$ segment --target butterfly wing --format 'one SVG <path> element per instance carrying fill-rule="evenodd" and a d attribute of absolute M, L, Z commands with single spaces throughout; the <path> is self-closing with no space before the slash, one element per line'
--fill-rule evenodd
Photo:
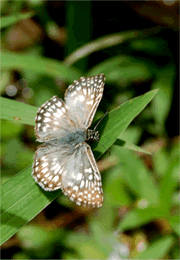
<path fill-rule="evenodd" d="M 73 117 L 75 118 L 76 122 L 79 127 L 84 126 L 85 126 L 86 129 L 90 127 L 91 124 L 98 106 L 101 100 L 103 93 L 104 86 L 105 82 L 105 78 L 104 73 L 100 75 L 95 76 L 84 78 L 86 77 L 81 77 L 78 81 L 74 81 L 74 84 L 69 86 L 66 92 L 65 97 L 65 102 L 71 113 L 73 113 Z"/>
<path fill-rule="evenodd" d="M 68 113 L 68 110 L 63 100 L 55 96 L 41 106 L 37 112 L 37 115 L 35 119 L 35 131 L 37 139 L 37 141 L 41 142 L 45 142 L 54 139 L 58 139 L 62 138 L 68 134 L 68 133 L 73 132 L 76 128 L 76 124 L 70 117 Z"/>
<path fill-rule="evenodd" d="M 77 205 L 87 207 L 98 207 L 102 206 L 103 200 L 103 192 L 102 187 L 101 176 L 99 171 L 90 146 L 86 143 L 84 143 L 78 147 L 70 158 L 72 159 L 67 162 L 65 171 L 62 176 L 62 188 L 63 192 L 70 200 L 75 202 Z"/>
<path fill-rule="evenodd" d="M 90 126 L 97 108 L 102 97 L 105 77 L 103 74 L 87 78 L 83 78 L 68 87 L 65 96 L 65 102 L 59 98 L 55 96 L 40 107 L 37 113 L 35 130 L 38 142 L 46 142 L 38 148 L 35 155 L 32 174 L 35 180 L 44 190 L 53 191 L 61 188 L 64 194 L 70 198 L 70 200 L 75 201 L 77 205 L 95 207 L 101 207 L 103 200 L 103 194 L 100 174 L 95 161 L 93 154 L 89 145 L 84 142 L 85 141 L 84 130 Z"/>
<path fill-rule="evenodd" d="M 93 207 L 98 207 L 102 206 L 103 200 L 103 194 L 101 181 L 101 177 L 94 158 L 93 154 L 89 145 L 85 143 L 80 144 L 75 148 L 70 145 L 63 146 L 58 144 L 53 144 L 46 143 L 38 148 L 35 155 L 32 174 L 35 180 L 44 190 L 51 191 L 56 190 L 61 188 L 63 192 L 70 200 L 75 202 L 78 206 Z"/>

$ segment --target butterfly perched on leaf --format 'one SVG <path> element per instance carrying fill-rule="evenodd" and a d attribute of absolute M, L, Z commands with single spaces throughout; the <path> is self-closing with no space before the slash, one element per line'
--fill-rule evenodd
<path fill-rule="evenodd" d="M 44 142 L 36 151 L 34 159 L 32 175 L 36 182 L 46 191 L 53 191 L 59 189 L 72 201 L 74 201 L 77 205 L 87 207 L 98 207 L 102 206 L 103 200 L 103 194 L 101 178 L 95 159 L 90 146 L 85 142 L 92 138 L 98 140 L 99 132 L 88 129 L 90 127 L 96 111 L 102 97 L 105 81 L 104 73 L 99 75 L 90 77 L 82 77 L 67 88 L 65 95 L 65 101 L 55 96 L 41 106 L 37 112 L 37 115 L 35 119 L 35 131 L 38 142 Z"/>

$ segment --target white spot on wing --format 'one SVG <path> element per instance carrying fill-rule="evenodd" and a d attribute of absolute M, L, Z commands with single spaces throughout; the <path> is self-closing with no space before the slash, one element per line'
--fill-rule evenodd
<path fill-rule="evenodd" d="M 57 182 L 59 178 L 59 176 L 57 174 L 53 179 L 54 182 Z"/>
<path fill-rule="evenodd" d="M 77 176 L 78 177 L 75 179 L 80 180 L 82 179 L 82 173 L 78 173 Z"/>
<path fill-rule="evenodd" d="M 84 180 L 82 180 L 80 186 L 80 188 L 83 188 L 85 183 Z"/>
<path fill-rule="evenodd" d="M 79 101 L 81 101 L 81 102 L 85 100 L 85 97 L 82 95 L 79 96 Z"/>
<path fill-rule="evenodd" d="M 50 117 L 51 114 L 48 112 L 44 113 L 45 116 Z"/>
<path fill-rule="evenodd" d="M 91 101 L 87 101 L 86 104 L 91 105 L 93 105 L 94 101 L 92 99 Z"/>

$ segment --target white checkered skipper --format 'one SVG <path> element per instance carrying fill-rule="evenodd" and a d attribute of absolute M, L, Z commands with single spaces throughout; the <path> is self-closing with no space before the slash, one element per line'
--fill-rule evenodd
<path fill-rule="evenodd" d="M 102 206 L 103 200 L 103 194 L 100 174 L 90 146 L 85 141 L 92 138 L 98 139 L 98 131 L 94 131 L 89 129 L 95 114 L 97 108 L 101 100 L 103 93 L 105 77 L 104 74 L 90 77 L 81 77 L 78 81 L 74 81 L 74 84 L 69 86 L 65 94 L 65 102 L 56 96 L 52 98 L 40 107 L 35 118 L 35 130 L 38 141 L 43 143 L 37 150 L 35 154 L 32 175 L 36 182 L 46 191 L 53 191 L 58 189 L 62 189 L 63 193 L 72 201 L 76 202 L 77 205 L 88 207 L 98 207 Z"/>

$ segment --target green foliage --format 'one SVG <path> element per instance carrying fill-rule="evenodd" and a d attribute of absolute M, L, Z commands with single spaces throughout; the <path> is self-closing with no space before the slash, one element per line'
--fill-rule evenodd
<path fill-rule="evenodd" d="M 92 41 L 93 25 L 91 13 L 92 3 L 73 3 L 69 2 L 65 4 L 67 19 L 68 40 L 64 45 L 64 60 L 60 61 L 56 59 L 43 56 L 45 52 L 43 43 L 33 45 L 21 52 L 7 51 L 6 44 L 6 32 L 23 19 L 31 18 L 35 15 L 45 34 L 50 37 L 49 25 L 53 24 L 54 30 L 57 25 L 48 12 L 46 1 L 37 0 L 33 1 L 2 1 L 2 16 L 1 20 L 2 38 L 1 66 L 2 70 L 1 94 L 6 97 L 0 97 L 1 107 L 1 130 L 2 134 L 1 149 L 2 153 L 1 234 L 1 245 L 15 234 L 21 249 L 13 255 L 13 259 L 54 259 L 54 254 L 60 259 L 177 259 L 179 255 L 178 238 L 180 234 L 179 221 L 179 139 L 168 139 L 167 120 L 173 103 L 174 87 L 177 70 L 167 39 L 163 38 L 161 34 L 165 29 L 158 27 L 151 28 L 144 31 L 133 30 L 102 35 Z M 61 195 L 61 191 L 45 192 L 34 181 L 31 175 L 34 152 L 36 148 L 34 132 L 34 120 L 39 106 L 54 95 L 63 96 L 67 85 L 81 77 L 105 73 L 106 81 L 104 95 L 95 117 L 95 125 L 106 109 L 110 111 L 103 119 L 98 127 L 100 134 L 100 142 L 92 144 L 92 149 L 97 160 L 101 158 L 98 165 L 101 170 L 104 195 L 104 202 L 101 208 L 86 214 L 65 197 Z M 59 206 L 68 210 L 74 219 L 79 212 L 87 216 L 84 220 L 85 224 L 75 224 L 74 230 L 68 223 L 68 227 L 64 228 L 67 218 L 62 214 L 61 225 L 57 226 L 50 220 L 44 225 L 44 219 L 39 222 L 34 218 L 55 199 Z M 25 79 L 34 95 L 28 98 L 20 95 L 15 96 L 14 100 L 7 98 L 6 87 L 12 80 L 12 71 L 16 71 Z M 89 62 L 91 55 L 103 52 L 104 61 L 98 58 L 90 68 Z M 148 146 L 138 146 L 142 144 L 150 143 L 152 148 L 148 150 Z M 30 13 L 22 13 L 25 4 Z M 159 145 L 158 140 L 163 140 L 163 146 Z M 105 153 L 110 149 L 111 156 Z M 12 15 L 7 15 L 9 9 Z"/>
<path fill-rule="evenodd" d="M 6 52 L 2 52 L 1 55 L 1 68 L 5 70 L 6 69 L 13 69 L 15 68 L 28 71 L 37 73 L 42 74 L 60 77 L 65 80 L 71 82 L 76 78 L 79 78 L 81 75 L 79 71 L 77 69 L 68 67 L 68 66 L 60 62 L 50 59 L 42 57 L 36 57 L 30 53 L 28 54 L 18 54 Z"/>
<path fill-rule="evenodd" d="M 33 16 L 33 12 L 29 12 L 31 13 L 21 14 L 19 14 L 7 16 L 1 18 L 0 21 L 0 27 L 1 29 L 9 26 L 14 24 L 15 23 L 20 21 L 21 20 L 29 18 Z"/>

